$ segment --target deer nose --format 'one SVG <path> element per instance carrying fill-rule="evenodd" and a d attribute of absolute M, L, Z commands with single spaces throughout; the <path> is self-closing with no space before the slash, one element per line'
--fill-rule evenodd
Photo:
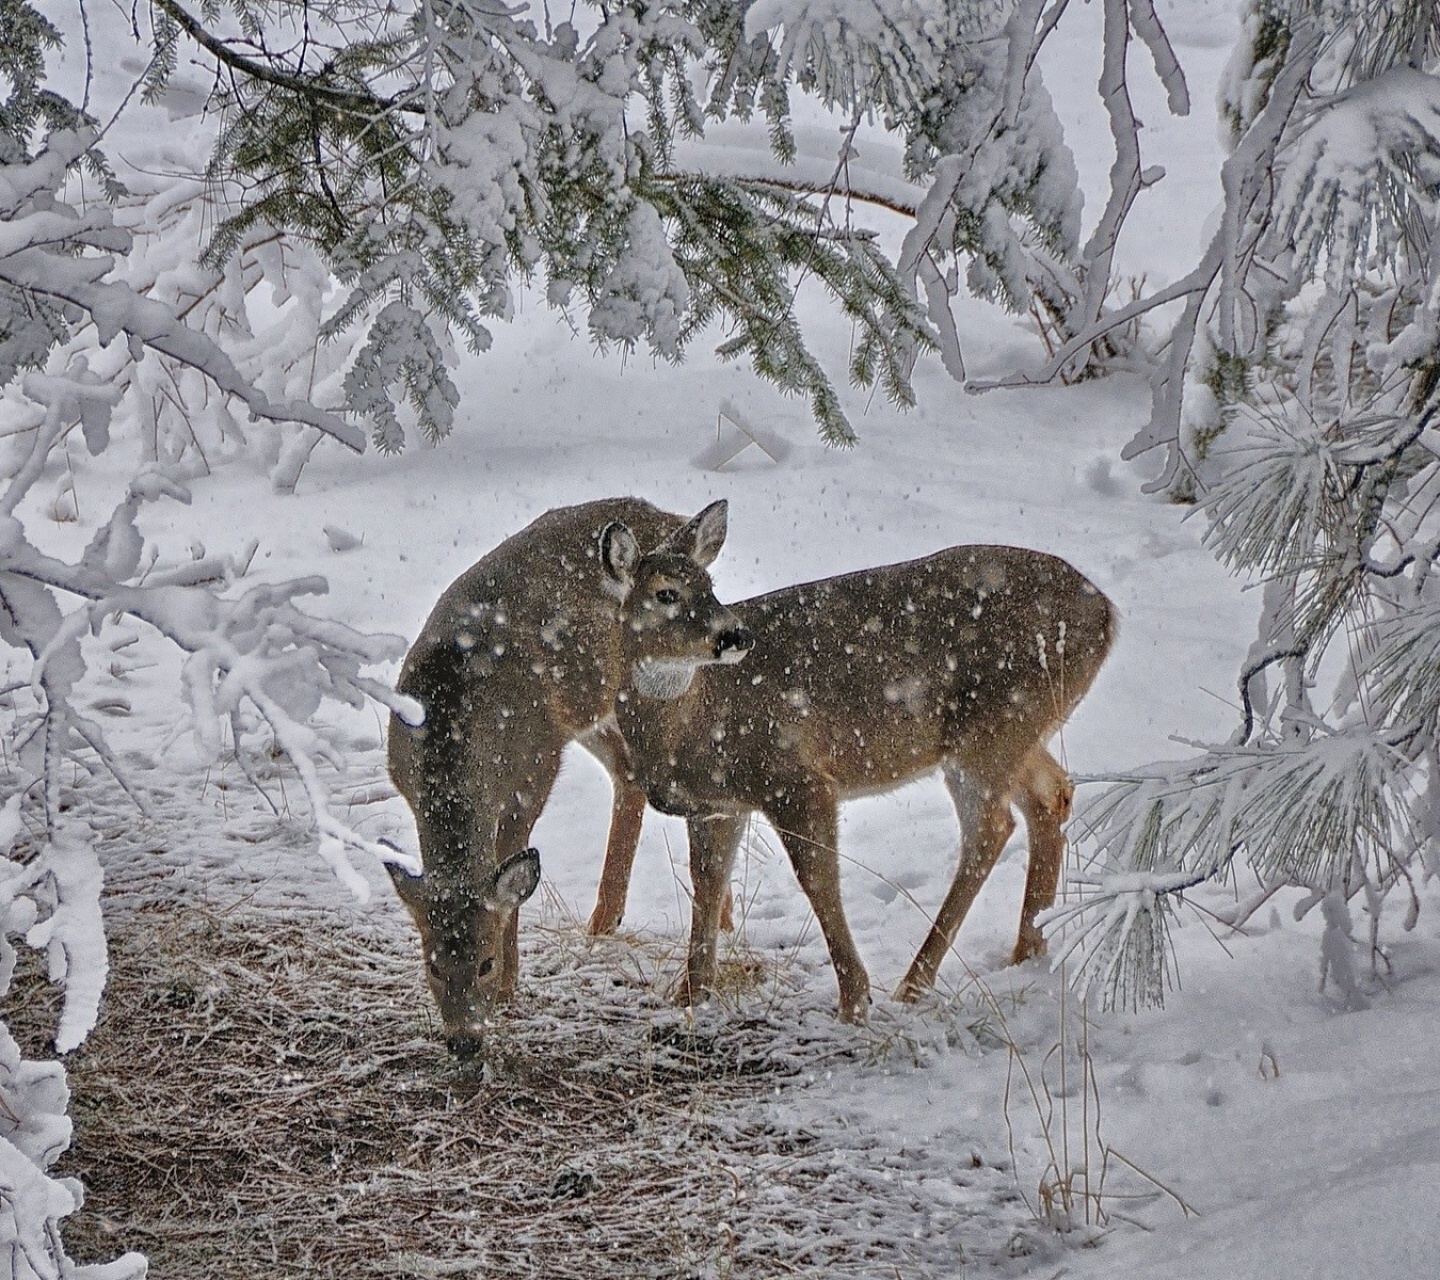
<path fill-rule="evenodd" d="M 715 654 L 717 658 L 722 658 L 728 653 L 739 655 L 749 651 L 754 646 L 754 637 L 750 630 L 741 624 L 722 632 L 715 638 Z"/>
<path fill-rule="evenodd" d="M 461 1061 L 471 1061 L 479 1057 L 482 1049 L 482 1040 L 479 1035 L 463 1033 L 447 1036 L 446 1044 L 449 1051 L 452 1055 Z"/>

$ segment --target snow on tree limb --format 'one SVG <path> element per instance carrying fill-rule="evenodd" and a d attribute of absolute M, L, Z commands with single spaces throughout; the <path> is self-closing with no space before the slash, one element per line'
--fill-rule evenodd
<path fill-rule="evenodd" d="M 361 850 L 387 862 L 393 858 L 385 847 L 361 837 L 330 814 L 328 793 L 315 768 L 318 761 L 338 762 L 329 744 L 305 723 L 324 695 L 357 707 L 382 690 L 378 683 L 360 676 L 362 666 L 401 657 L 406 646 L 400 637 L 365 635 L 343 625 L 307 616 L 293 606 L 297 596 L 323 593 L 328 585 L 319 577 L 255 586 L 232 600 L 219 596 L 212 589 L 169 584 L 126 586 L 80 566 L 71 566 L 28 549 L 14 551 L 0 566 L 0 591 L 7 576 L 83 597 L 93 603 L 69 627 L 69 636 L 103 617 L 122 613 L 146 622 L 192 656 L 185 664 L 185 685 L 198 738 L 213 755 L 221 751 L 224 724 L 243 700 L 258 710 L 300 774 L 319 826 L 322 854 L 357 896 L 368 897 L 368 888 L 348 864 L 344 850 Z M 409 700 L 385 693 L 381 700 L 399 714 L 415 715 Z"/>
<path fill-rule="evenodd" d="M 1406 222 L 1404 192 L 1413 191 L 1423 218 L 1424 192 L 1440 181 L 1440 78 L 1409 66 L 1397 66 L 1372 79 L 1346 89 L 1327 102 L 1304 131 L 1286 164 L 1275 200 L 1275 215 L 1305 263 L 1317 264 L 1324 255 L 1324 268 L 1332 286 L 1360 268 L 1375 236 L 1385 232 L 1375 225 L 1375 210 L 1353 196 L 1368 189 L 1382 192 L 1391 184 L 1401 206 L 1394 211 L 1401 226 Z"/>
<path fill-rule="evenodd" d="M 1126 64 L 1130 38 L 1131 11 L 1134 7 L 1127 0 L 1104 0 L 1103 64 L 1099 88 L 1110 125 L 1116 155 L 1110 170 L 1110 197 L 1084 250 L 1087 272 L 1083 309 L 1077 317 L 1084 326 L 1093 326 L 1099 319 L 1112 286 L 1112 265 L 1121 227 L 1143 185 L 1138 122 L 1131 103 Z"/>
<path fill-rule="evenodd" d="M 1183 71 L 1178 62 L 1155 8 L 1154 0 L 1129 0 L 1129 17 L 1132 27 L 1151 53 L 1156 73 L 1166 89 L 1169 109 L 1175 116 L 1187 116 L 1190 109 L 1189 91 Z"/>
<path fill-rule="evenodd" d="M 66 823 L 57 831 L 51 844 L 38 859 L 52 879 L 54 904 L 48 916 L 31 925 L 24 937 L 28 946 L 47 952 L 49 980 L 64 987 L 65 997 L 54 1046 L 63 1054 L 79 1046 L 96 1023 L 108 968 L 106 938 L 100 903 L 103 874 L 88 831 L 76 823 Z"/>
<path fill-rule="evenodd" d="M 1361 948 L 1383 964 L 1382 921 L 1413 927 L 1421 903 L 1414 883 L 1437 865 L 1440 837 L 1440 699 L 1435 635 L 1440 541 L 1440 333 L 1434 228 L 1440 220 L 1440 98 L 1434 6 L 1403 3 L 1382 30 L 1364 22 L 1358 11 L 1268 0 L 1252 6 L 1221 105 L 1235 145 L 1221 172 L 1225 203 L 1218 231 L 1196 273 L 1156 384 L 1152 420 L 1125 452 L 1165 447 L 1165 469 L 1153 484 L 1194 499 L 1208 523 L 1206 543 L 1229 568 L 1263 583 L 1263 606 L 1254 640 L 1239 673 L 1240 723 L 1230 741 L 1114 782 L 1078 815 L 1095 867 L 1075 911 L 1051 919 L 1113 1003 L 1156 1002 L 1164 993 L 1166 923 L 1186 885 L 1227 875 L 1238 856 L 1250 862 L 1268 895 L 1284 884 L 1305 890 L 1296 914 L 1321 907 L 1321 978 L 1348 1008 L 1364 1004 Z M 1370 937 L 1355 937 L 1351 900 L 1363 895 Z"/>
<path fill-rule="evenodd" d="M 95 145 L 93 132 L 52 133 L 42 156 L 0 184 L 0 281 L 18 290 L 78 308 L 92 319 L 103 346 L 124 333 L 134 351 L 145 346 L 200 371 L 224 392 L 242 400 L 256 417 L 309 424 L 357 451 L 364 450 L 364 432 L 336 415 L 303 403 L 275 404 L 240 374 L 231 360 L 212 340 L 181 323 L 169 307 L 137 294 L 122 282 L 105 278 L 114 266 L 112 259 L 56 255 L 50 248 L 68 243 L 125 248 L 129 238 L 111 224 L 108 211 L 101 206 L 82 218 L 65 216 L 49 209 L 36 212 L 29 206 L 46 182 L 62 182 L 66 169 Z"/>
<path fill-rule="evenodd" d="M 952 36 L 953 14 L 917 0 L 758 0 L 745 11 L 745 33 L 749 38 L 779 30 L 776 52 L 779 75 L 795 77 L 827 104 L 847 106 L 869 95 L 888 103 L 917 103 L 938 80 L 945 49 Z"/>
<path fill-rule="evenodd" d="M 49 1177 L 49 1169 L 70 1144 L 71 1124 L 66 1113 L 70 1098 L 63 1066 L 57 1062 L 34 1062 L 24 1059 L 9 1030 L 0 1023 L 0 1240 L 4 1240 L 14 1276 L 26 1280 L 143 1280 L 147 1270 L 146 1259 L 132 1252 L 108 1264 L 77 1265 L 66 1256 L 56 1224 L 79 1208 L 84 1194 L 75 1179 Z"/>

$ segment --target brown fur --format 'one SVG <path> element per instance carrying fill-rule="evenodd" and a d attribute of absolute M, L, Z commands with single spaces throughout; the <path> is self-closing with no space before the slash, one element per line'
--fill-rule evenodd
<path fill-rule="evenodd" d="M 645 799 L 632 782 L 623 738 L 607 726 L 621 670 L 617 604 L 597 571 L 598 534 L 608 523 L 622 519 L 649 548 L 684 522 L 638 499 L 611 499 L 550 511 L 490 552 L 444 591 L 404 663 L 397 688 L 421 702 L 427 718 L 418 728 L 391 717 L 388 762 L 392 778 L 414 813 L 423 863 L 421 877 L 392 866 L 392 879 L 420 929 L 430 983 L 452 1045 L 473 1052 L 490 1007 L 513 991 L 518 974 L 517 909 L 538 878 L 538 858 L 524 846 L 554 784 L 564 745 L 579 738 L 604 763 L 614 782 L 615 798 L 602 890 L 590 927 L 597 932 L 613 930 L 620 920 Z"/>
<path fill-rule="evenodd" d="M 846 797 L 888 790 L 939 767 L 956 801 L 964 839 L 955 880 L 898 993 L 908 1000 L 929 988 L 962 920 L 1014 828 L 1011 804 L 1020 806 L 1030 837 L 1030 867 L 1015 960 L 1044 950 L 1034 916 L 1054 900 L 1072 784 L 1044 746 L 1091 685 L 1113 640 L 1117 618 L 1108 600 L 1068 563 L 1047 554 L 1005 546 L 958 546 L 922 559 L 788 588 L 725 608 L 715 601 L 705 567 L 724 537 L 724 504 L 714 504 L 664 546 L 626 566 L 610 549 L 624 537 L 608 530 L 603 539 L 605 566 L 628 590 L 623 616 L 624 686 L 615 710 L 639 780 L 656 808 L 688 817 L 695 899 L 684 999 L 695 998 L 714 981 L 717 913 L 746 814 L 761 811 L 777 830 L 820 923 L 836 969 L 843 1018 L 864 1017 L 870 984 L 844 916 L 836 844 L 837 806 Z M 647 697 L 644 661 L 694 665 L 693 684 L 675 698 Z M 727 641 L 741 629 L 754 643 L 743 661 L 718 665 Z"/>

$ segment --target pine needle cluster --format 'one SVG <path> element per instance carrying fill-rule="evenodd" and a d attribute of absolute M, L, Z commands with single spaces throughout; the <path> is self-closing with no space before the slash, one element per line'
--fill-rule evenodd
<path fill-rule="evenodd" d="M 1435 309 L 1436 226 L 1440 224 L 1440 21 L 1430 3 L 1389 6 L 1385 23 L 1373 23 L 1373 6 L 1341 0 L 1321 5 L 1255 0 L 1222 109 L 1236 135 L 1236 156 L 1247 155 L 1260 135 L 1277 163 L 1266 186 L 1227 183 L 1225 272 L 1210 315 L 1211 366 L 1227 369 L 1204 400 L 1213 414 L 1203 456 L 1175 441 L 1218 558 L 1265 591 L 1258 633 L 1239 678 L 1241 721 L 1231 741 L 1183 761 L 1155 765 L 1109 787 L 1087 812 L 1088 837 L 1097 851 L 1087 898 L 1066 913 L 1089 960 L 1088 976 L 1120 1005 L 1159 1000 L 1165 982 L 1157 942 L 1178 893 L 1248 862 L 1260 885 L 1255 905 L 1286 885 L 1304 889 L 1297 913 L 1323 906 L 1322 979 L 1337 984 L 1347 1004 L 1362 1000 L 1351 907 L 1358 899 L 1370 918 L 1368 954 L 1375 969 L 1388 963 L 1379 928 L 1387 897 L 1399 893 L 1404 927 L 1414 924 L 1420 880 L 1440 871 L 1440 588 L 1433 570 L 1440 555 L 1440 318 Z"/>
<path fill-rule="evenodd" d="M 183 46 L 197 48 L 215 69 L 214 98 L 224 121 L 208 170 L 218 197 L 231 203 L 206 254 L 214 268 L 261 228 L 276 228 L 317 248 L 347 291 L 326 332 L 362 325 L 368 338 L 347 389 L 348 407 L 367 418 L 380 449 L 401 448 L 407 419 L 433 440 L 450 430 L 455 398 L 447 370 L 451 333 L 475 351 L 490 345 L 489 325 L 512 314 L 517 286 L 541 282 L 552 305 L 580 312 L 595 342 L 677 361 L 700 333 L 718 331 L 721 358 L 745 358 L 762 378 L 808 400 L 824 440 L 841 446 L 855 439 L 832 377 L 810 350 L 796 312 L 797 289 L 813 281 L 855 325 L 849 380 L 908 407 L 916 355 L 948 344 L 947 368 L 962 368 L 948 306 L 966 262 L 970 290 L 1024 313 L 1036 301 L 1059 318 L 1079 300 L 1077 175 L 1033 60 L 1038 33 L 1010 29 L 1010 7 L 981 0 L 939 7 L 679 0 L 576 4 L 567 19 L 473 0 L 351 0 L 319 8 L 250 0 L 157 0 L 148 93 L 164 92 Z M 893 262 L 855 215 L 857 201 L 888 199 L 849 184 L 850 139 L 863 120 L 899 135 L 925 208 L 888 206 L 920 218 L 920 233 Z M 797 171 L 791 94 L 809 96 L 850 122 L 829 184 Z M 701 140 L 712 121 L 764 119 L 771 148 L 751 173 L 714 172 L 681 144 Z"/>

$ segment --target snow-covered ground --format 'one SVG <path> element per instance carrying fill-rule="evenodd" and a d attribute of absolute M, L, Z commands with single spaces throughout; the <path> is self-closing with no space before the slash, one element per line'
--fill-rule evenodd
<path fill-rule="evenodd" d="M 781 399 L 742 368 L 720 366 L 699 347 L 682 368 L 597 354 L 533 297 L 487 355 L 462 363 L 462 419 L 449 441 L 389 459 L 321 446 L 292 496 L 267 496 L 233 474 L 196 484 L 194 503 L 144 531 L 174 555 L 196 537 L 216 552 L 259 537 L 254 573 L 275 579 L 322 571 L 332 586 L 323 611 L 361 628 L 415 636 L 440 590 L 482 553 L 550 506 L 635 493 L 677 512 L 728 498 L 732 533 L 714 574 L 722 600 L 970 541 L 1009 541 L 1066 556 L 1113 598 L 1123 618 L 1118 643 L 1098 681 L 1064 731 L 1057 753 L 1081 780 L 1186 750 L 1171 739 L 1223 738 L 1235 724 L 1234 678 L 1252 633 L 1255 604 L 1201 546 L 1202 526 L 1182 509 L 1140 495 L 1146 469 L 1119 463 L 1119 451 L 1149 413 L 1145 386 L 1131 379 L 968 397 L 931 361 L 916 373 L 919 408 L 903 416 L 853 393 L 846 399 L 861 443 L 844 454 L 821 447 L 802 403 Z M 775 1102 L 779 1123 L 862 1133 L 855 1160 L 923 1150 L 933 1177 L 962 1176 L 976 1154 L 1015 1162 L 1019 1191 L 1033 1202 L 1049 1147 L 1004 1038 L 1056 1089 L 1064 1034 L 1070 1096 L 1048 1131 L 1073 1170 L 1085 1163 L 1084 1124 L 1173 1195 L 1111 1161 L 1112 1190 L 1158 1194 L 1102 1201 L 1114 1230 L 1095 1247 L 1013 1261 L 1016 1272 L 1077 1277 L 1421 1277 L 1434 1274 L 1440 1191 L 1440 902 L 1433 890 L 1412 934 L 1387 921 L 1388 958 L 1367 1009 L 1343 1009 L 1318 987 L 1317 920 L 1296 921 L 1280 897 L 1237 935 L 1190 911 L 1174 936 L 1182 986 L 1161 1012 L 1088 1015 L 1093 1093 L 1075 1087 L 1082 1025 L 1072 1004 L 1061 1032 L 1061 980 L 1042 964 L 1003 968 L 1017 925 L 1025 852 L 1018 836 L 978 902 L 942 972 L 935 1028 L 956 1017 L 987 1032 L 929 1038 L 919 1056 L 893 1055 L 883 1067 L 828 1066 Z M 878 992 L 875 1027 L 923 1028 L 883 1000 L 914 954 L 953 874 L 958 829 L 945 789 L 933 779 L 844 808 L 841 837 L 847 912 Z M 1217 196 L 1213 90 L 1234 32 L 1231 6 L 1218 0 L 1175 0 L 1164 6 L 1196 101 L 1191 120 L 1171 121 L 1158 89 L 1136 88 L 1148 145 L 1171 172 L 1138 206 L 1123 269 L 1157 281 L 1186 270 Z M 604 772 L 575 750 L 535 833 L 547 884 L 521 918 L 584 921 L 592 904 L 610 801 Z M 815 922 L 773 835 L 757 823 L 743 847 L 737 886 L 744 942 L 827 994 L 834 986 Z M 1095 7 L 1073 6 L 1073 44 L 1051 51 L 1045 67 L 1090 192 L 1102 190 L 1109 137 L 1092 101 L 1099 46 Z M 688 927 L 684 825 L 648 814 L 624 927 L 679 938 Z M 124 692 L 134 711 L 117 725 L 117 743 L 146 749 L 182 779 L 190 768 L 184 739 L 162 748 L 179 713 L 171 661 L 97 682 L 96 700 Z M 972 373 L 1002 372 L 1036 351 L 1035 337 L 1012 318 L 968 301 L 956 307 Z M 267 897 L 333 900 L 340 890 L 318 856 L 261 846 L 247 852 L 242 878 L 263 880 Z M 725 400 L 793 446 L 780 464 L 750 448 L 719 472 L 698 466 Z M 396 799 L 356 807 L 366 834 L 415 844 L 406 808 Z M 383 773 L 380 716 L 352 725 L 353 772 L 362 781 Z M 848 333 L 809 300 L 820 357 L 842 370 Z M 412 927 L 376 867 L 368 912 L 402 932 Z M 231 851 L 195 857 L 222 895 Z M 355 534 L 357 548 L 332 551 L 324 526 Z"/>

